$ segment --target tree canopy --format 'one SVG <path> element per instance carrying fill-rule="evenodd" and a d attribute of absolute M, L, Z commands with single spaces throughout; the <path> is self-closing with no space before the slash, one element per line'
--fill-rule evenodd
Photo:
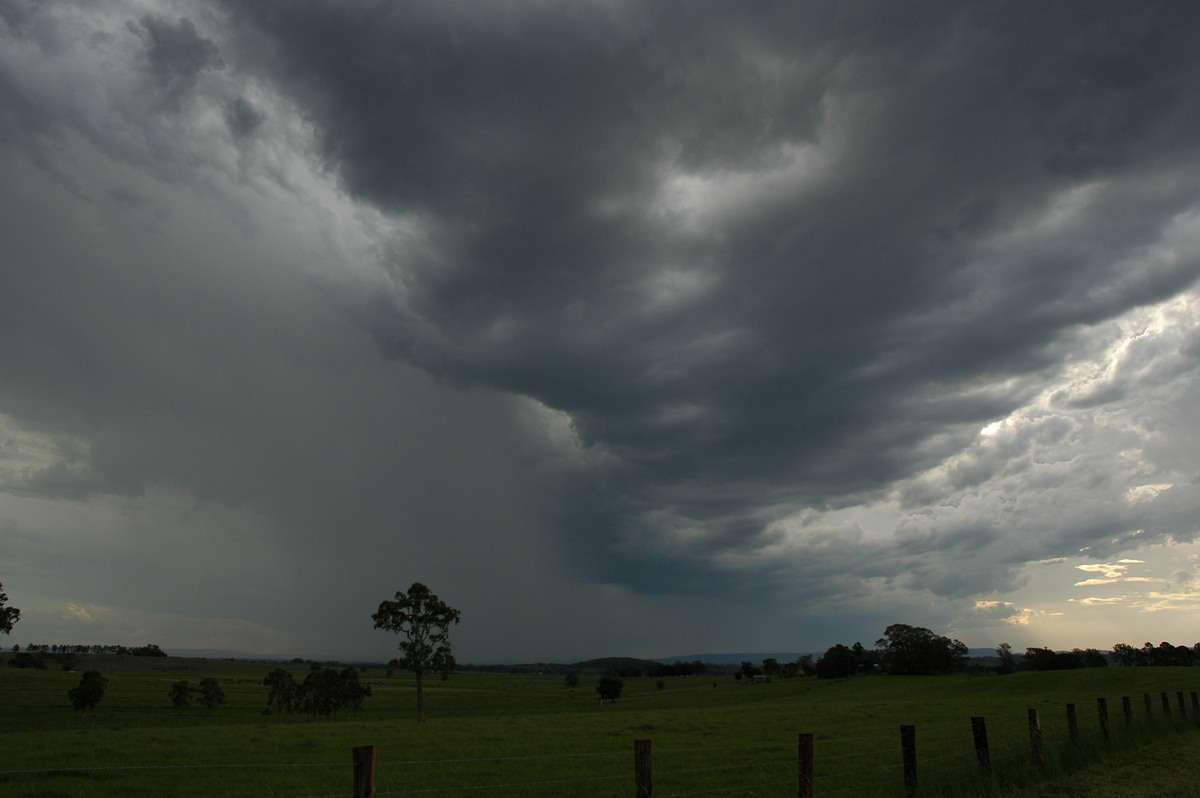
<path fill-rule="evenodd" d="M 180 680 L 173 683 L 169 691 L 169 696 L 173 707 L 180 709 L 185 708 L 190 704 L 191 688 L 188 680 Z"/>
<path fill-rule="evenodd" d="M 839 643 L 829 648 L 818 661 L 815 667 L 815 672 L 819 678 L 844 678 L 857 674 L 869 672 L 873 667 L 876 659 L 875 652 L 868 651 L 859 643 L 855 643 L 852 648 Z"/>
<path fill-rule="evenodd" d="M 95 707 L 103 697 L 109 681 L 99 671 L 89 670 L 82 675 L 79 685 L 68 691 L 68 696 L 75 710 L 82 711 Z"/>
<path fill-rule="evenodd" d="M 623 681 L 620 677 L 614 670 L 610 670 L 603 675 L 596 686 L 596 690 L 602 701 L 615 701 L 620 697 L 623 691 Z"/>
<path fill-rule="evenodd" d="M 427 587 L 420 583 L 413 583 L 407 592 L 397 592 L 394 599 L 381 602 L 378 609 L 372 616 L 375 628 L 383 629 L 401 636 L 399 647 L 402 653 L 398 664 L 414 672 L 416 679 L 418 721 L 424 721 L 423 675 L 427 672 L 437 672 L 446 676 L 453 670 L 455 663 L 449 638 L 449 627 L 460 621 L 460 612 L 441 600 Z"/>
<path fill-rule="evenodd" d="M 0 631 L 9 635 L 20 616 L 20 609 L 14 607 L 6 606 L 9 597 L 3 591 L 3 585 L 0 583 Z"/>
<path fill-rule="evenodd" d="M 213 677 L 206 677 L 200 681 L 199 687 L 200 699 L 200 703 L 209 710 L 225 703 L 226 699 L 224 692 L 218 680 Z"/>
<path fill-rule="evenodd" d="M 886 629 L 883 637 L 876 641 L 877 650 L 881 664 L 886 672 L 894 674 L 926 674 L 949 673 L 962 669 L 966 665 L 968 652 L 967 646 L 959 640 L 937 635 L 928 629 L 904 624 L 892 624 Z"/>

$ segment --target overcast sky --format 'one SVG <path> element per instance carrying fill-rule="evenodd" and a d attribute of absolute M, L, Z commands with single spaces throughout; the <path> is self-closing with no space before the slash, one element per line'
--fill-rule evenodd
<path fill-rule="evenodd" d="M 370 625 L 377 603 L 420 580 L 463 613 L 453 636 L 459 661 L 502 662 L 747 651 L 819 651 L 836 642 L 873 644 L 890 622 L 925 626 L 976 647 L 1196 643 L 1200 606 L 1200 5 L 1185 3 L 742 2 L 598 0 L 296 0 L 0 0 L 0 582 L 23 617 L 7 642 L 127 643 L 307 656 L 393 657 L 396 641 Z"/>

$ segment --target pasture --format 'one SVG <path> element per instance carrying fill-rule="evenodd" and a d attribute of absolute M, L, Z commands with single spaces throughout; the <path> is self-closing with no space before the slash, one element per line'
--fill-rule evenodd
<path fill-rule="evenodd" d="M 99 796 L 350 796 L 352 747 L 379 746 L 378 795 L 633 796 L 633 741 L 652 739 L 655 795 L 793 796 L 797 794 L 797 737 L 800 732 L 814 735 L 815 795 L 904 795 L 899 727 L 916 725 L 921 794 L 936 795 L 993 794 L 1124 751 L 1144 740 L 1194 728 L 1194 711 L 1182 721 L 1174 697 L 1200 689 L 1200 671 L 1190 668 L 1109 668 L 1006 676 L 872 677 L 836 681 L 799 678 L 754 685 L 725 675 L 669 678 L 626 679 L 623 698 L 599 705 L 591 676 L 569 690 L 559 676 L 456 673 L 449 681 L 427 680 L 427 723 L 416 724 L 413 679 L 372 667 L 360 676 L 374 691 L 354 717 L 312 718 L 306 715 L 268 715 L 263 677 L 278 664 L 105 655 L 81 657 L 73 673 L 0 667 L 0 794 L 41 798 Z M 185 678 L 194 685 L 207 675 L 220 680 L 228 703 L 210 711 L 196 705 L 176 710 L 168 698 L 171 683 Z M 65 696 L 86 668 L 100 670 L 109 680 L 108 691 L 95 710 L 75 714 Z M 970 718 L 986 718 L 994 770 L 988 775 L 977 767 Z M 1031 708 L 1038 711 L 1046 750 L 1043 769 L 1031 766 L 1027 714 Z M 1101 740 L 1096 699 L 1107 699 L 1111 739 Z M 1077 707 L 1078 740 L 1069 741 L 1067 704 Z M 1121 705 L 1122 696 L 1132 697 L 1135 723 L 1126 727 Z M 1170 697 L 1171 718 L 1159 704 L 1162 692 Z M 309 667 L 290 665 L 299 682 Z M 1142 695 L 1153 696 L 1149 715 Z"/>

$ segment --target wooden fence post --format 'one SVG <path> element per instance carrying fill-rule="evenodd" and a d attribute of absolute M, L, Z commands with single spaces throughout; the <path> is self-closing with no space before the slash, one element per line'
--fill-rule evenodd
<path fill-rule="evenodd" d="M 1079 733 L 1075 703 L 1068 703 L 1066 707 L 1069 738 L 1072 743 L 1078 743 Z"/>
<path fill-rule="evenodd" d="M 1200 715 L 1200 697 L 1196 691 L 1191 691 L 1190 694 L 1191 702 L 1194 714 Z"/>
<path fill-rule="evenodd" d="M 1044 765 L 1043 755 L 1042 736 L 1038 711 L 1035 709 L 1028 709 L 1028 729 L 1030 744 L 1032 761 L 1039 766 Z"/>
<path fill-rule="evenodd" d="M 909 794 L 913 794 L 917 791 L 918 782 L 916 748 L 916 725 L 901 725 L 900 729 L 904 780 L 906 789 Z"/>
<path fill-rule="evenodd" d="M 652 782 L 652 769 L 651 740 L 647 739 L 634 740 L 635 788 L 635 798 L 652 798 L 653 791 Z"/>
<path fill-rule="evenodd" d="M 353 764 L 353 798 L 375 798 L 376 777 L 377 747 L 371 745 L 352 748 Z"/>
<path fill-rule="evenodd" d="M 1106 698 L 1098 698 L 1097 703 L 1100 729 L 1102 738 L 1106 743 L 1109 739 L 1109 723 L 1107 703 Z"/>
<path fill-rule="evenodd" d="M 1150 693 L 1143 693 L 1143 700 L 1146 716 L 1148 722 L 1152 720 L 1152 705 Z"/>
<path fill-rule="evenodd" d="M 974 744 L 977 761 L 981 769 L 985 771 L 990 771 L 991 767 L 990 754 L 985 717 L 972 717 L 971 721 Z"/>
<path fill-rule="evenodd" d="M 813 798 L 814 749 L 813 742 L 813 735 L 801 733 L 798 740 L 798 769 L 799 773 L 798 792 L 798 798 Z"/>
<path fill-rule="evenodd" d="M 1187 719 L 1187 713 L 1185 704 L 1184 693 L 1180 691 L 1176 693 L 1177 705 L 1181 719 Z"/>
<path fill-rule="evenodd" d="M 1122 698 L 1122 705 L 1124 721 L 1126 726 L 1132 725 L 1133 720 L 1133 712 L 1130 698 L 1127 695 Z"/>
<path fill-rule="evenodd" d="M 1169 698 L 1167 692 L 1160 692 L 1160 698 L 1164 716 L 1167 720 L 1171 718 L 1171 710 Z"/>

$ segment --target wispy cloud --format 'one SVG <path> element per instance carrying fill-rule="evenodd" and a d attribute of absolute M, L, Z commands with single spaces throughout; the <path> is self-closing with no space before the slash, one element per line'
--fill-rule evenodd
<path fill-rule="evenodd" d="M 977 601 L 975 605 L 975 611 L 978 616 L 992 620 L 997 620 L 1006 624 L 1017 626 L 1028 626 L 1036 619 L 1061 615 L 1061 613 L 1019 607 L 1012 603 L 994 600 Z"/>
<path fill-rule="evenodd" d="M 88 609 L 73 603 L 68 603 L 65 608 L 62 618 L 64 620 L 77 620 L 86 622 L 90 622 L 94 620 L 92 613 Z"/>
<path fill-rule="evenodd" d="M 1129 599 L 1125 597 L 1107 597 L 1103 598 L 1097 597 L 1091 597 L 1083 599 L 1077 601 L 1084 606 L 1094 606 L 1115 605 L 1127 603 Z M 1073 598 L 1071 601 L 1075 601 Z"/>

